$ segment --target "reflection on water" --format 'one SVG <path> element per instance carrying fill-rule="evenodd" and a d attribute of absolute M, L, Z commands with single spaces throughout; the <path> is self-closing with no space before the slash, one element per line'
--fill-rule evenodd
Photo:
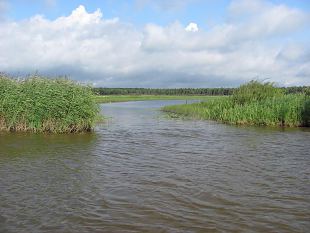
<path fill-rule="evenodd" d="M 310 228 L 310 155 L 310 132 L 306 129 L 278 129 L 247 127 L 234 127 L 213 122 L 167 119 L 157 110 L 163 105 L 177 103 L 181 101 L 147 101 L 109 104 L 101 105 L 105 115 L 112 117 L 104 124 L 98 126 L 94 134 L 66 135 L 0 134 L 0 232 L 221 232 L 225 231 L 242 232 L 307 232 Z"/>

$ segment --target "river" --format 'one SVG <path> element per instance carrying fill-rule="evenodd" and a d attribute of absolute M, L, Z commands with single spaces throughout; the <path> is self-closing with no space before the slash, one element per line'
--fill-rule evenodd
<path fill-rule="evenodd" d="M 0 232 L 171 232 L 310 232 L 310 129 L 294 129 L 243 127 L 232 126 L 209 121 L 200 121 L 173 119 L 167 117 L 158 109 L 165 105 L 181 103 L 185 101 L 142 101 L 136 102 L 101 104 L 104 113 L 108 118 L 105 123 L 98 125 L 93 133 L 70 135 L 59 135 L 16 133 L 0 133 Z"/>

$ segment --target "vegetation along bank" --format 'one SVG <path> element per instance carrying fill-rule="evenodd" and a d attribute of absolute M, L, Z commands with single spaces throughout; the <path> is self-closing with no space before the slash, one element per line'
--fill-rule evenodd
<path fill-rule="evenodd" d="M 171 89 L 161 88 L 114 88 L 96 87 L 98 88 L 93 88 L 93 92 L 97 95 L 107 96 L 112 95 L 122 95 L 139 96 L 143 95 L 154 96 L 193 96 L 215 96 L 232 95 L 236 88 L 223 88 L 225 87 L 217 88 L 175 88 Z M 290 87 L 281 87 L 284 93 L 289 94 L 293 94 L 302 93 L 309 87 L 305 86 L 294 86 Z"/>
<path fill-rule="evenodd" d="M 95 102 L 91 88 L 63 78 L 49 79 L 35 75 L 22 80 L 13 79 L 4 74 L 0 74 L 0 130 L 5 131 L 20 131 L 41 132 L 62 133 L 91 131 L 98 116 L 99 108 Z"/>
<path fill-rule="evenodd" d="M 198 100 L 205 101 L 217 98 L 220 98 L 217 96 L 205 96 L 201 95 L 197 96 L 177 95 L 104 95 L 106 96 L 99 95 L 95 95 L 95 101 L 98 103 L 105 103 L 120 102 L 137 101 L 158 100 L 185 100 L 183 101 L 192 100 Z"/>
<path fill-rule="evenodd" d="M 212 120 L 233 124 L 266 126 L 309 127 L 310 123 L 310 88 L 303 88 L 303 92 L 296 94 L 287 94 L 283 88 L 277 88 L 271 83 L 261 83 L 257 81 L 252 81 L 234 90 L 233 94 L 226 98 L 218 98 L 209 101 L 198 103 L 181 105 L 167 106 L 162 109 L 164 111 L 174 115 L 199 119 Z"/>

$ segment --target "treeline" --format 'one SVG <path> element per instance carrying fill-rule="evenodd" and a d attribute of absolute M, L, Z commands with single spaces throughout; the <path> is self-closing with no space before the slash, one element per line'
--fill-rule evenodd
<path fill-rule="evenodd" d="M 150 88 L 93 88 L 93 92 L 98 95 L 204 95 L 213 96 L 232 95 L 235 88 L 178 88 L 172 89 Z M 299 86 L 297 87 L 282 87 L 285 91 L 286 94 L 290 94 L 303 93 L 310 88 L 306 86 Z"/>
<path fill-rule="evenodd" d="M 284 89 L 286 94 L 290 94 L 305 93 L 310 93 L 310 86 L 293 86 L 291 87 L 286 87 L 282 89 Z"/>
<path fill-rule="evenodd" d="M 94 93 L 101 95 L 231 95 L 233 90 L 233 88 L 177 88 L 173 89 L 147 88 L 95 88 L 93 89 Z"/>

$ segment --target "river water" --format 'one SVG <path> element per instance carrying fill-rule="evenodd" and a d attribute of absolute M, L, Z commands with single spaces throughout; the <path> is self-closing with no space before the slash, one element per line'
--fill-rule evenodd
<path fill-rule="evenodd" d="M 240 127 L 226 125 L 208 121 L 198 121 L 170 119 L 158 110 L 163 105 L 181 103 L 185 101 L 144 101 L 107 104 L 102 105 L 103 112 L 108 117 L 107 122 L 97 127 L 94 133 L 74 135 L 58 135 L 11 133 L 0 133 L 0 232 L 177 232 L 310 232 L 310 131 L 306 129 L 291 129 Z"/>

